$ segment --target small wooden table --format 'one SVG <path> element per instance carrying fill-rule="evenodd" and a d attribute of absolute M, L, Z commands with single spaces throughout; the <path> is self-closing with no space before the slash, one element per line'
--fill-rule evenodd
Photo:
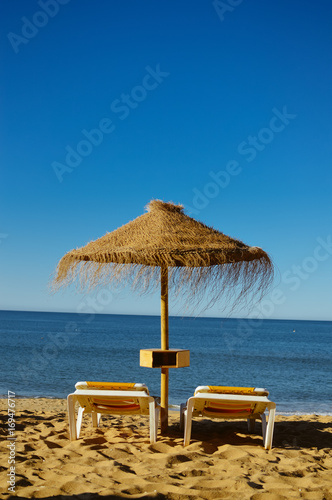
<path fill-rule="evenodd" d="M 190 351 L 182 349 L 171 349 L 167 350 L 157 349 L 141 349 L 140 352 L 140 366 L 144 367 L 157 368 L 169 368 L 190 367 Z"/>

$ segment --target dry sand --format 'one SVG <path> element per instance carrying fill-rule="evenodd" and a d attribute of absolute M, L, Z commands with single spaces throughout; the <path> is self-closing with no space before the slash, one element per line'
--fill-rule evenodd
<path fill-rule="evenodd" d="M 183 499 L 276 500 L 299 498 L 310 500 L 332 500 L 332 428 L 331 417 L 315 416 L 277 416 L 272 450 L 267 451 L 262 447 L 261 426 L 257 424 L 256 434 L 247 434 L 245 421 L 223 421 L 195 420 L 193 424 L 192 441 L 188 447 L 182 448 L 183 437 L 179 429 L 179 414 L 174 412 L 170 416 L 169 436 L 158 436 L 157 444 L 149 445 L 147 417 L 103 417 L 100 429 L 93 429 L 88 415 L 84 418 L 80 440 L 69 442 L 66 406 L 66 400 L 17 399 L 15 420 L 16 440 L 16 491 L 8 494 L 7 481 L 9 449 L 8 442 L 7 400 L 0 400 L 1 430 L 1 445 L 0 492 L 4 498 L 46 498 L 87 500 L 94 498 L 149 498 L 179 500 Z"/>

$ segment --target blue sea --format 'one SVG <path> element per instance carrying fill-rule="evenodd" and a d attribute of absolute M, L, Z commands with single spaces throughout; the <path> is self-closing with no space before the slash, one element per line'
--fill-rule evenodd
<path fill-rule="evenodd" d="M 192 395 L 197 385 L 220 385 L 264 387 L 270 391 L 270 399 L 277 403 L 277 412 L 283 414 L 332 414 L 332 322 L 317 321 L 255 320 L 236 319 L 169 317 L 170 348 L 190 349 L 190 367 L 170 369 L 169 404 L 175 407 Z M 156 316 L 108 315 L 7 311 L 0 311 L 0 334 L 2 350 L 0 395 L 6 398 L 8 391 L 14 391 L 17 397 L 30 397 L 64 398 L 74 390 L 75 383 L 82 380 L 101 381 L 143 382 L 147 384 L 152 395 L 160 395 L 160 369 L 139 367 L 139 349 L 160 348 L 160 318 Z"/>

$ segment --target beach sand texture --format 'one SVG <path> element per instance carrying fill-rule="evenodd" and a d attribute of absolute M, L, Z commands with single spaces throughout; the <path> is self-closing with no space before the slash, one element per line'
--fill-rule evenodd
<path fill-rule="evenodd" d="M 272 450 L 266 451 L 262 445 L 260 422 L 256 424 L 256 434 L 248 434 L 245 421 L 194 420 L 191 445 L 183 449 L 183 436 L 179 429 L 179 414 L 171 411 L 169 434 L 165 436 L 158 435 L 157 444 L 149 445 L 148 417 L 118 417 L 106 416 L 102 419 L 100 428 L 93 430 L 89 416 L 84 417 L 80 440 L 69 442 L 66 401 L 54 399 L 17 399 L 15 420 L 16 440 L 16 489 L 14 494 L 7 491 L 9 447 L 8 449 L 7 399 L 0 401 L 1 429 L 1 445 L 0 492 L 4 498 L 55 498 L 88 500 L 94 498 L 148 498 L 180 500 L 184 499 L 279 500 L 298 498 L 310 500 L 332 500 L 332 429 L 331 416 L 277 416 Z"/>

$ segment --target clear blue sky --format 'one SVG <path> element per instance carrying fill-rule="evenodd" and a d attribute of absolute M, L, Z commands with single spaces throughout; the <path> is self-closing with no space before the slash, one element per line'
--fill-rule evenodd
<path fill-rule="evenodd" d="M 1 132 L 0 309 L 76 311 L 86 308 L 105 313 L 159 314 L 159 294 L 140 298 L 126 291 L 116 296 L 105 290 L 88 306 L 85 297 L 72 289 L 50 296 L 47 283 L 59 259 L 71 248 L 79 247 L 142 214 L 152 197 L 184 204 L 187 213 L 248 244 L 263 247 L 272 257 L 277 269 L 274 295 L 270 293 L 263 304 L 262 317 L 331 320 L 332 254 L 331 166 L 332 148 L 332 3 L 328 0 L 281 0 L 268 2 L 261 0 L 185 1 L 84 0 L 2 0 L 1 5 Z M 225 314 L 216 306 L 204 315 L 218 316 Z M 177 308 L 171 301 L 170 314 Z"/>

